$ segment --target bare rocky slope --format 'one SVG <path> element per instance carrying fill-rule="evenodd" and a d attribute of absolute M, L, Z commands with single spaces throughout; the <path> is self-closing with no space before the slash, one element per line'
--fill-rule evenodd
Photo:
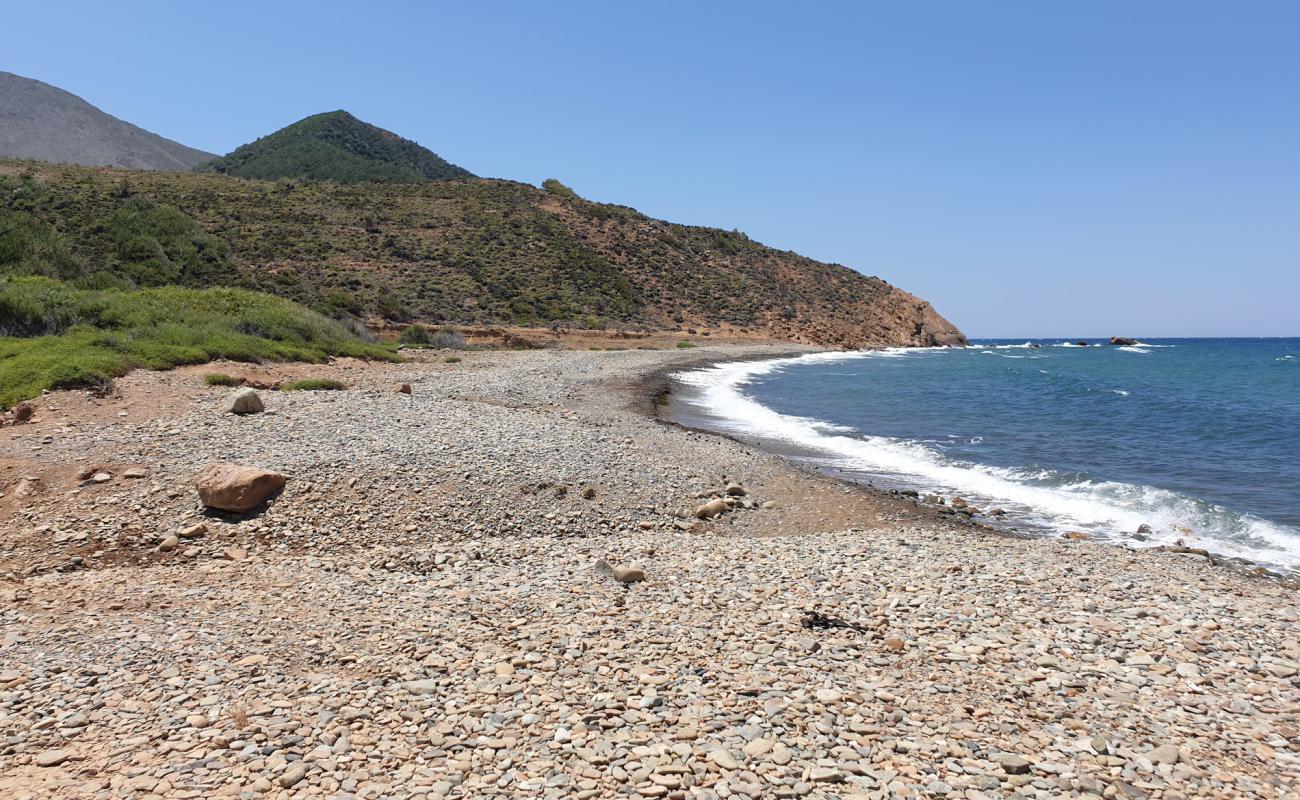
<path fill-rule="evenodd" d="M 215 156 L 209 153 L 182 145 L 107 114 L 76 95 L 40 81 L 0 71 L 0 156 L 72 164 L 124 167 L 133 169 L 184 171 Z"/>

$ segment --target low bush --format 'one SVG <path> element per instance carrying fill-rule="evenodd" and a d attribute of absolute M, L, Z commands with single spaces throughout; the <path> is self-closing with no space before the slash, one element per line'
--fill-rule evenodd
<path fill-rule="evenodd" d="M 676 343 L 676 348 L 681 349 L 689 349 L 697 347 L 697 345 L 690 341 L 680 341 Z"/>
<path fill-rule="evenodd" d="M 305 379 L 285 384 L 280 387 L 282 391 L 309 391 L 332 390 L 341 390 L 346 389 L 346 384 L 338 380 L 323 378 L 314 378 L 310 379 Z"/>
<path fill-rule="evenodd" d="M 419 324 L 412 324 L 403 329 L 399 336 L 398 341 L 403 344 L 417 346 L 428 346 L 430 342 L 430 333 L 426 326 Z"/>
<path fill-rule="evenodd" d="M 209 373 L 204 376 L 204 383 L 209 386 L 239 386 L 244 383 L 244 379 L 239 377 L 232 376 L 222 373 Z"/>
<path fill-rule="evenodd" d="M 458 356 L 448 356 L 443 359 L 444 363 L 448 363 L 450 364 L 462 362 L 462 358 Z"/>

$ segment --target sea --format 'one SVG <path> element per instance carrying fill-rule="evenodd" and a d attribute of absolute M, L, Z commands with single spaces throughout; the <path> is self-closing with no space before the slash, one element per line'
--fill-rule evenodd
<path fill-rule="evenodd" d="M 1077 531 L 1096 539 L 1136 547 L 1182 544 L 1293 574 L 1300 573 L 1300 338 L 1145 339 L 1129 347 L 1095 339 L 982 340 L 966 348 L 909 348 L 811 354 L 772 360 L 722 363 L 678 374 L 672 415 L 684 424 L 722 432 L 837 476 L 886 489 L 911 489 L 1007 513 L 987 522 L 1046 537 Z"/>

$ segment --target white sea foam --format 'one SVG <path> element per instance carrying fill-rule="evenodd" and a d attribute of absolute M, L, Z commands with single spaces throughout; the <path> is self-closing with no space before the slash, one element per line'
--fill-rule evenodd
<path fill-rule="evenodd" d="M 878 358 L 919 357 L 945 348 L 903 349 L 815 354 L 769 361 L 725 363 L 675 376 L 699 393 L 691 400 L 716 420 L 717 427 L 730 433 L 793 445 L 822 467 L 874 476 L 941 493 L 959 494 L 984 507 L 996 506 L 1019 514 L 1050 530 L 1082 529 L 1110 539 L 1145 545 L 1171 544 L 1197 530 L 1205 537 L 1202 544 L 1219 553 L 1300 569 L 1300 535 L 1268 521 L 1232 512 L 1164 489 L 1113 482 L 1078 481 L 1061 485 L 1062 477 L 1050 470 L 1019 470 L 955 461 L 919 442 L 877 436 L 853 435 L 814 418 L 782 414 L 746 396 L 742 388 L 754 379 L 794 365 Z M 1145 523 L 1153 532 L 1139 543 L 1132 534 Z"/>
<path fill-rule="evenodd" d="M 1144 354 L 1148 354 L 1150 350 L 1145 348 L 1151 346 L 1147 345 L 1142 346 L 1120 346 L 1115 349 L 1120 351 Z"/>
<path fill-rule="evenodd" d="M 1122 389 L 1112 389 L 1112 392 L 1120 396 L 1126 397 L 1130 395 L 1130 392 Z"/>

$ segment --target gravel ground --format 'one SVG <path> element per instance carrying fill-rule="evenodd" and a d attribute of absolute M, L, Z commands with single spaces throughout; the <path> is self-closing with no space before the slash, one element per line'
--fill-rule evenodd
<path fill-rule="evenodd" d="M 1300 796 L 1300 609 L 1288 584 L 1213 566 L 1201 557 L 1089 543 L 1016 539 L 932 515 L 911 503 L 803 473 L 741 443 L 660 423 L 647 416 L 642 377 L 675 361 L 776 352 L 753 346 L 678 352 L 472 352 L 453 365 L 430 353 L 414 364 L 271 368 L 262 372 L 342 378 L 345 392 L 263 392 L 267 413 L 240 417 L 220 413 L 227 390 L 202 385 L 203 368 L 131 375 L 104 401 L 61 392 L 42 399 L 36 422 L 0 431 L 0 797 L 204 797 L 1147 798 Z M 264 512 L 245 518 L 204 516 L 191 478 L 214 460 L 272 468 L 288 476 L 288 487 Z M 706 523 L 684 516 L 731 480 L 744 485 L 746 506 Z M 165 539 L 201 521 L 207 532 L 160 550 Z M 639 566 L 646 580 L 624 585 L 613 574 Z"/>

